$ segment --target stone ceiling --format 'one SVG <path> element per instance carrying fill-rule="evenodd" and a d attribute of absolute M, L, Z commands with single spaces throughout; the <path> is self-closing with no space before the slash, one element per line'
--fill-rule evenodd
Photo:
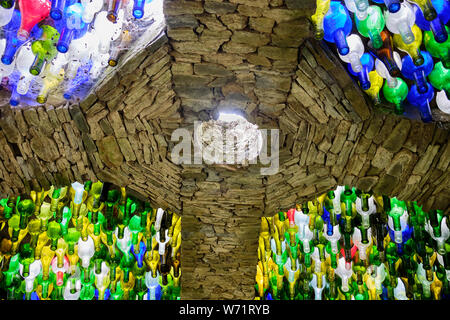
<path fill-rule="evenodd" d="M 450 159 L 449 131 L 435 123 L 427 124 L 375 110 L 368 99 L 349 76 L 337 58 L 325 46 L 313 40 L 308 19 L 314 9 L 315 1 L 286 0 L 165 1 L 164 7 L 167 27 L 150 43 L 122 58 L 115 71 L 107 75 L 81 103 L 72 105 L 13 108 L 8 105 L 1 107 L 0 130 L 0 196 L 22 192 L 34 187 L 88 180 L 110 181 L 142 196 L 150 198 L 153 205 L 168 208 L 183 215 L 182 245 L 183 257 L 183 298 L 252 298 L 260 220 L 261 215 L 271 215 L 343 184 L 350 185 L 407 200 L 416 200 L 426 208 L 449 210 L 450 178 L 448 167 Z M 275 175 L 261 176 L 259 164 L 244 168 L 200 165 L 178 166 L 171 162 L 170 153 L 175 143 L 169 140 L 173 130 L 180 127 L 192 129 L 194 121 L 211 119 L 218 109 L 237 108 L 245 112 L 248 120 L 262 128 L 280 129 L 280 171 Z"/>

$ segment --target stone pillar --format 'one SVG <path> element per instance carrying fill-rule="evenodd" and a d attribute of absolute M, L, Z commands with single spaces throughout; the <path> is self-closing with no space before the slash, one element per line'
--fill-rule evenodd
<path fill-rule="evenodd" d="M 263 178 L 251 178 L 247 171 L 237 172 L 197 168 L 185 168 L 182 174 L 185 178 L 181 192 L 183 199 L 182 236 L 182 299 L 251 299 L 255 296 L 253 286 L 256 273 L 258 238 L 264 203 L 264 195 Z"/>

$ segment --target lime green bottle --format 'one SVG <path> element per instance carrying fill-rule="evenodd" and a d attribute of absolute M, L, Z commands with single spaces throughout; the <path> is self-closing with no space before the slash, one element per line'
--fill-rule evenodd
<path fill-rule="evenodd" d="M 404 80 L 400 78 L 395 78 L 397 81 L 397 85 L 392 88 L 388 85 L 387 81 L 383 86 L 383 94 L 386 100 L 394 104 L 395 106 L 395 113 L 399 115 L 403 114 L 404 113 L 404 109 L 402 105 L 402 103 L 406 98 L 408 94 L 408 87 Z"/>
<path fill-rule="evenodd" d="M 20 216 L 16 214 L 9 218 L 8 223 L 9 228 L 12 230 L 11 241 L 14 242 L 18 241 L 20 230 Z"/>
<path fill-rule="evenodd" d="M 450 69 L 445 68 L 442 62 L 437 62 L 439 63 L 436 63 L 432 72 L 428 75 L 428 79 L 434 88 L 438 89 L 439 90 L 444 90 L 446 93 L 448 97 L 450 93 Z"/>
<path fill-rule="evenodd" d="M 130 273 L 136 261 L 135 260 L 133 256 L 134 255 L 130 255 L 124 254 L 121 259 L 120 264 L 120 268 L 123 270 L 124 276 L 123 278 L 124 282 L 128 282 Z"/>
<path fill-rule="evenodd" d="M 25 243 L 21 245 L 21 248 L 19 254 L 19 261 L 23 266 L 23 276 L 26 277 L 29 275 L 29 270 L 30 264 L 34 262 L 34 254 L 32 249 L 31 248 L 29 243 Z"/>
<path fill-rule="evenodd" d="M 11 258 L 9 263 L 9 267 L 7 271 L 3 271 L 5 284 L 5 287 L 11 287 L 13 282 L 14 277 L 19 273 L 20 264 L 19 261 L 19 254 L 16 254 Z"/>
<path fill-rule="evenodd" d="M 137 254 L 139 250 L 138 241 L 138 236 L 142 229 L 141 224 L 141 217 L 137 216 L 139 215 L 134 215 L 131 219 L 129 223 L 128 227 L 132 235 L 132 243 L 135 249 L 135 251 Z M 136 251 L 137 249 L 137 253 Z"/>
<path fill-rule="evenodd" d="M 16 207 L 16 212 L 20 217 L 20 224 L 19 222 L 20 229 L 25 229 L 28 223 L 28 219 L 34 212 L 35 206 L 32 200 L 30 199 L 25 199 L 20 201 Z"/>
<path fill-rule="evenodd" d="M 51 221 L 48 225 L 47 235 L 50 240 L 51 238 L 51 248 L 53 251 L 56 250 L 57 246 L 58 239 L 61 237 L 61 225 L 55 221 Z"/>
<path fill-rule="evenodd" d="M 66 235 L 68 231 L 68 227 L 71 220 L 72 214 L 70 208 L 64 205 L 62 219 L 60 224 L 61 226 L 61 230 L 62 236 L 64 236 Z"/>
<path fill-rule="evenodd" d="M 77 243 L 80 237 L 80 232 L 75 228 L 68 228 L 68 232 L 65 234 L 64 239 L 65 241 L 68 245 L 68 251 L 69 255 L 75 254 L 74 253 L 74 249 L 75 243 Z"/>
<path fill-rule="evenodd" d="M 450 37 L 443 43 L 438 43 L 435 39 L 432 31 L 424 31 L 424 43 L 427 50 L 432 56 L 441 60 L 445 68 L 450 69 Z M 450 33 L 450 28 L 445 26 L 447 33 Z"/>
<path fill-rule="evenodd" d="M 123 291 L 121 287 L 120 281 L 116 283 L 116 286 L 114 291 L 113 293 L 111 289 L 111 300 L 122 300 L 123 296 Z"/>
<path fill-rule="evenodd" d="M 59 32 L 51 26 L 47 25 L 44 25 L 40 27 L 43 31 L 42 36 L 42 40 L 38 40 L 32 43 L 31 47 L 33 52 L 36 56 L 34 61 L 30 68 L 30 73 L 35 76 L 40 74 L 46 62 L 50 62 L 58 53 L 56 46 L 60 36 Z"/>
<path fill-rule="evenodd" d="M 31 236 L 30 242 L 30 246 L 34 249 L 36 248 L 38 240 L 38 237 L 40 233 L 41 222 L 39 219 L 35 218 L 34 217 L 28 224 L 28 231 Z"/>
<path fill-rule="evenodd" d="M 3 207 L 3 214 L 6 219 L 9 219 L 11 216 L 13 212 L 12 208 L 8 205 L 9 199 L 7 198 L 5 198 L 0 200 L 0 206 Z"/>
<path fill-rule="evenodd" d="M 380 48 L 383 44 L 382 37 L 381 39 L 380 32 L 384 30 L 385 24 L 385 20 L 383 14 L 379 6 L 371 5 L 373 6 L 369 6 L 367 18 L 363 20 L 359 20 L 355 14 L 355 20 L 356 26 L 360 34 L 365 37 L 371 39 L 373 47 L 376 49 Z"/>

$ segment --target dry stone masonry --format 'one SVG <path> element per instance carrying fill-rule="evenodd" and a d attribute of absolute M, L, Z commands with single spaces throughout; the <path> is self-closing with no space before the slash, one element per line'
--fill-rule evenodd
<path fill-rule="evenodd" d="M 373 110 L 371 103 L 348 75 L 336 57 L 326 48 L 312 39 L 308 18 L 314 10 L 315 1 L 285 0 L 165 1 L 164 7 L 167 29 L 135 54 L 122 58 L 115 72 L 108 74 L 80 104 L 13 109 L 8 105 L 1 107 L 0 130 L 0 196 L 21 193 L 38 185 L 47 188 L 52 184 L 66 184 L 70 181 L 100 180 L 114 183 L 151 199 L 154 206 L 170 209 L 183 216 L 182 237 L 182 298 L 203 299 L 252 299 L 261 215 L 269 216 L 344 184 L 406 200 L 416 200 L 425 207 L 449 211 L 450 178 L 449 171 L 450 151 L 449 132 L 435 123 L 427 124 Z M 169 140 L 175 128 L 193 129 L 194 121 L 208 121 L 223 109 L 237 109 L 244 113 L 248 120 L 261 128 L 280 129 L 279 173 L 262 177 L 259 164 L 247 168 L 213 165 L 174 165 L 169 154 L 176 143 Z"/>

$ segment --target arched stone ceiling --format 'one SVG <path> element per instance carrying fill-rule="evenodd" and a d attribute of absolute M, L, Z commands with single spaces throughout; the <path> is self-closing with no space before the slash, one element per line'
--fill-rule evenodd
<path fill-rule="evenodd" d="M 152 204 L 183 214 L 183 296 L 193 298 L 252 298 L 260 217 L 288 208 L 342 184 L 352 185 L 367 191 L 371 190 L 406 200 L 417 200 L 427 209 L 434 208 L 449 211 L 450 178 L 448 169 L 450 158 L 449 132 L 434 123 L 428 124 L 376 111 L 333 54 L 325 47 L 313 40 L 307 18 L 314 11 L 314 1 L 276 0 L 164 1 L 167 29 L 136 52 L 132 52 L 121 59 L 115 71 L 107 75 L 80 104 L 11 109 L 8 104 L 1 108 L 0 129 L 0 196 L 22 192 L 38 185 L 45 187 L 76 180 L 102 180 L 125 186 L 132 192 L 151 199 Z M 195 120 L 209 120 L 220 108 L 237 108 L 246 113 L 248 120 L 263 128 L 280 129 L 280 171 L 275 175 L 261 176 L 258 164 L 245 168 L 201 165 L 177 166 L 171 162 L 170 153 L 175 143 L 169 140 L 175 128 L 192 128 Z"/>

